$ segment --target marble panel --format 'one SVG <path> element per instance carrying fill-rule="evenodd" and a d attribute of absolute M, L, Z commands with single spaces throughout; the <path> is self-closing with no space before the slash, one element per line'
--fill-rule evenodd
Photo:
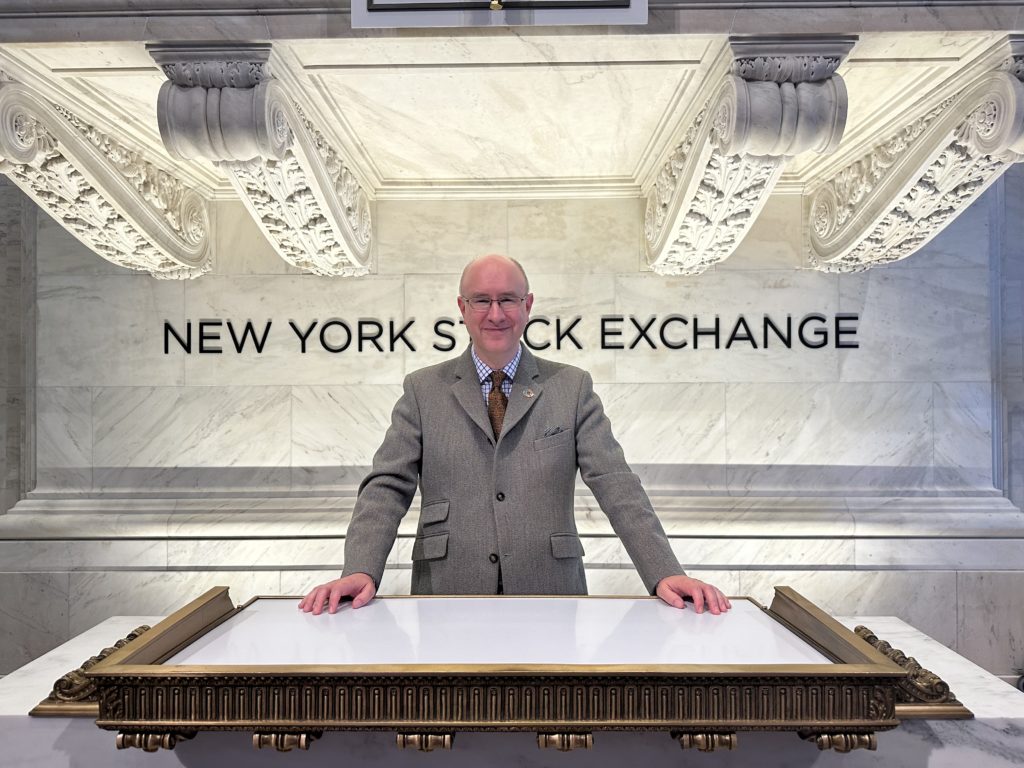
<path fill-rule="evenodd" d="M 632 273 L 637 271 L 642 259 L 641 246 L 644 200 L 637 198 L 595 199 L 515 201 L 508 202 L 508 255 L 529 266 L 529 271 L 552 273 Z"/>
<path fill-rule="evenodd" d="M 624 348 L 615 352 L 617 382 L 724 382 L 833 381 L 837 378 L 838 350 L 833 348 L 831 334 L 827 347 L 807 348 L 798 341 L 798 327 L 807 315 L 817 313 L 829 318 L 839 310 L 836 276 L 809 272 L 757 270 L 720 270 L 693 277 L 663 277 L 652 274 L 617 276 L 616 283 L 615 313 L 625 317 L 624 322 L 607 327 L 621 329 L 622 336 L 605 335 L 609 343 L 621 344 Z M 773 335 L 769 335 L 767 349 L 764 345 L 763 318 L 767 314 L 780 329 L 785 329 L 787 316 L 792 316 L 792 348 L 787 348 Z M 727 350 L 726 346 L 740 315 L 745 319 L 757 348 L 744 341 L 737 341 Z M 718 317 L 720 349 L 712 336 L 701 336 L 694 349 L 694 328 L 711 331 Z M 658 318 L 648 333 L 654 348 L 640 336 L 629 316 L 643 327 L 654 315 Z M 665 340 L 660 337 L 661 324 L 671 315 L 681 315 L 689 325 L 673 322 L 665 328 Z M 811 343 L 821 343 L 813 334 L 817 323 L 809 320 L 805 335 Z M 677 345 L 686 340 L 688 347 L 670 350 L 664 341 Z"/>
<path fill-rule="evenodd" d="M 202 485 L 233 486 L 288 484 L 290 476 L 291 430 L 291 399 L 288 387 L 238 387 L 160 387 L 96 388 L 94 395 L 94 477 L 97 487 L 133 487 L 137 485 L 183 486 Z"/>
<path fill-rule="evenodd" d="M 721 568 L 731 567 L 748 568 L 780 568 L 825 566 L 831 568 L 853 565 L 855 554 L 854 540 L 848 539 L 829 539 L 823 538 L 809 539 L 721 538 L 673 537 L 670 541 L 675 556 L 684 567 Z"/>
<path fill-rule="evenodd" d="M 215 245 L 212 275 L 304 275 L 304 271 L 290 264 L 280 257 L 263 234 L 243 203 L 237 200 L 216 201 L 211 207 Z"/>
<path fill-rule="evenodd" d="M 390 422 L 391 413 L 402 392 L 402 386 L 396 385 L 362 385 L 319 387 L 296 386 L 292 388 L 292 445 L 291 460 L 295 469 L 312 469 L 328 474 L 343 466 L 369 466 Z"/>
<path fill-rule="evenodd" d="M 168 563 L 168 542 L 164 540 L 111 538 L 102 540 L 0 540 L 0 562 L 6 570 L 22 572 L 45 572 L 78 570 L 140 568 L 164 568 Z"/>
<path fill-rule="evenodd" d="M 858 332 L 859 348 L 840 350 L 840 380 L 848 381 L 987 381 L 991 378 L 988 270 L 979 268 L 938 268 L 915 270 L 880 269 L 839 276 L 841 312 L 859 314 Z"/>
<path fill-rule="evenodd" d="M 935 486 L 946 487 L 992 488 L 993 483 L 992 388 L 988 382 L 980 383 L 934 383 L 934 446 Z"/>
<path fill-rule="evenodd" d="M 957 574 L 957 651 L 994 674 L 1001 675 L 1019 674 L 1024 665 L 1024 572 L 999 572 L 965 571 Z"/>
<path fill-rule="evenodd" d="M 37 270 L 41 283 L 44 277 L 59 276 L 123 276 L 131 274 L 126 268 L 114 264 L 95 253 L 77 239 L 51 216 L 40 209 L 40 213 L 37 217 L 36 239 L 37 257 Z"/>
<path fill-rule="evenodd" d="M 832 615 L 857 615 L 864 614 L 897 616 L 949 647 L 957 649 L 956 573 L 949 571 L 839 571 L 804 570 L 762 571 L 740 571 L 740 593 L 751 596 L 767 606 L 773 598 L 775 586 L 789 586 Z"/>
<path fill-rule="evenodd" d="M 1020 538 L 998 539 L 962 539 L 950 537 L 939 539 L 915 538 L 865 538 L 856 540 L 856 566 L 867 568 L 923 568 L 957 570 L 972 569 L 998 570 L 1007 569 L 1024 570 L 1024 541 Z"/>
<path fill-rule="evenodd" d="M 714 266 L 716 271 L 780 269 L 800 269 L 804 264 L 804 255 L 801 250 L 802 238 L 802 196 L 798 194 L 784 194 L 778 193 L 770 196 L 747 234 L 730 257 Z"/>
<path fill-rule="evenodd" d="M 629 462 L 640 464 L 724 464 L 726 460 L 726 388 L 725 384 L 652 383 L 648 384 L 604 384 L 594 387 L 604 403 L 606 413 Z"/>
<path fill-rule="evenodd" d="M 389 339 L 389 322 L 397 333 L 404 324 L 402 278 L 332 278 L 313 276 L 211 276 L 189 283 L 185 291 L 185 319 L 192 321 L 193 339 L 192 354 L 186 353 L 175 340 L 169 358 L 183 362 L 186 383 L 204 385 L 241 381 L 265 384 L 314 385 L 381 383 L 394 384 L 401 378 L 405 346 L 400 339 L 393 346 Z M 222 320 L 225 325 L 209 329 L 219 333 L 221 353 L 199 353 L 199 320 Z M 360 320 L 375 320 L 384 325 L 379 348 L 370 340 L 376 329 L 366 324 L 363 343 L 359 339 Z M 248 320 L 255 332 L 245 339 L 242 351 L 238 352 L 226 322 L 231 321 L 235 338 L 241 338 Z M 321 344 L 321 330 L 332 320 L 342 320 L 346 326 L 328 326 L 323 334 L 327 346 L 342 350 L 334 353 Z M 304 355 L 299 334 L 289 324 L 308 334 Z M 253 341 L 265 338 L 260 353 Z M 186 328 L 183 322 L 175 328 L 183 334 Z"/>
<path fill-rule="evenodd" d="M 69 577 L 67 573 L 0 573 L 0 674 L 8 673 L 64 642 L 73 634 L 69 630 Z"/>
<path fill-rule="evenodd" d="M 332 570 L 285 570 L 281 572 L 281 595 L 286 595 L 300 597 L 305 595 L 315 587 L 338 578 L 341 572 L 340 568 Z M 410 594 L 411 584 L 411 567 L 394 567 L 389 565 L 385 570 L 382 578 L 379 591 L 380 595 L 405 595 Z"/>
<path fill-rule="evenodd" d="M 384 275 L 451 273 L 459 275 L 470 259 L 489 253 L 507 253 L 509 249 L 507 204 L 503 201 L 486 200 L 457 202 L 440 200 L 400 201 L 383 200 L 377 203 L 377 253 L 379 274 Z"/>
<path fill-rule="evenodd" d="M 730 488 L 784 488 L 789 484 L 832 492 L 843 489 L 918 487 L 927 480 L 932 460 L 932 389 L 930 384 L 740 384 L 728 384 L 726 394 L 728 460 L 730 467 Z"/>
<path fill-rule="evenodd" d="M 990 230 L 992 210 L 998 200 L 995 189 L 989 189 L 983 196 L 961 213 L 932 240 L 911 256 L 883 267 L 888 270 L 903 269 L 929 269 L 971 267 L 988 269 L 990 257 Z"/>
<path fill-rule="evenodd" d="M 73 572 L 70 576 L 70 631 L 72 635 L 85 630 L 114 615 L 135 614 L 151 614 L 168 615 L 215 586 L 226 586 L 230 588 L 230 598 L 239 605 L 254 596 L 280 594 L 280 571 L 220 571 L 182 572 L 154 570 L 149 571 L 115 571 Z"/>
<path fill-rule="evenodd" d="M 40 277 L 38 289 L 37 362 L 37 386 L 94 386 L 171 385 L 184 383 L 184 367 L 181 357 L 163 354 L 162 334 L 164 321 L 170 321 L 180 328 L 183 320 L 184 281 L 161 280 L 125 272 L 116 276 L 63 276 Z"/>
<path fill-rule="evenodd" d="M 0 406 L 0 458 L 0 488 L 18 493 L 22 490 L 23 484 L 21 476 L 23 451 L 25 442 L 26 389 L 17 387 L 0 390 L 4 398 Z"/>
<path fill-rule="evenodd" d="M 93 448 L 92 391 L 86 387 L 38 387 L 36 391 L 36 466 L 37 490 L 61 489 L 66 490 L 89 490 L 92 485 Z"/>
<path fill-rule="evenodd" d="M 199 569 L 212 569 L 219 570 L 243 567 L 274 568 L 298 567 L 308 569 L 335 568 L 340 571 L 343 564 L 344 538 L 315 538 L 293 539 L 288 538 L 171 540 L 167 541 L 167 564 L 169 568 L 186 570 Z"/>

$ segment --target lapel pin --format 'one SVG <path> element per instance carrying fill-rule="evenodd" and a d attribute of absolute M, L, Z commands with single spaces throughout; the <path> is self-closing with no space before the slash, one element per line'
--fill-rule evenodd
<path fill-rule="evenodd" d="M 523 391 L 523 393 L 524 397 L 529 398 L 531 398 L 535 396 L 535 394 L 533 390 L 528 388 Z"/>

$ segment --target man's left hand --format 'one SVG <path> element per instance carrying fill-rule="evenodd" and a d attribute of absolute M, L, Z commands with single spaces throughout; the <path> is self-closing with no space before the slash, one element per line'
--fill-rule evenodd
<path fill-rule="evenodd" d="M 690 597 L 693 601 L 696 613 L 702 613 L 706 607 L 713 614 L 717 615 L 727 611 L 731 608 L 731 604 L 727 597 L 716 587 L 685 575 L 677 575 L 664 578 L 657 583 L 656 590 L 657 596 L 667 604 L 680 609 L 685 608 L 684 597 Z"/>

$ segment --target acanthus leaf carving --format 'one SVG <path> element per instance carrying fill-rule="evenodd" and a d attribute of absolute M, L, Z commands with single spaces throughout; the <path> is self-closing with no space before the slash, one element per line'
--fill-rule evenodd
<path fill-rule="evenodd" d="M 333 276 L 359 276 L 369 273 L 372 224 L 369 197 L 342 157 L 296 103 L 289 98 L 282 84 L 268 75 L 269 46 L 251 46 L 242 50 L 162 46 L 149 49 L 164 68 L 172 67 L 174 78 L 163 84 L 157 105 L 162 140 L 173 156 L 184 158 L 204 157 L 225 170 L 254 218 L 279 255 L 290 264 L 314 274 Z M 252 64 L 252 77 L 236 77 L 237 87 L 222 72 L 242 60 Z M 195 63 L 188 59 L 193 55 L 200 57 Z"/>
<path fill-rule="evenodd" d="M 61 106 L 53 104 L 21 83 L 0 82 L 0 171 L 90 249 L 115 264 L 167 279 L 193 278 L 206 272 L 212 266 L 207 203 L 200 195 L 137 153 Z"/>
<path fill-rule="evenodd" d="M 1004 67 L 999 71 L 990 73 L 956 95 L 945 100 L 833 176 L 804 199 L 808 223 L 805 234 L 808 262 L 812 267 L 825 272 L 856 272 L 909 257 L 931 240 L 975 200 L 1008 166 L 1024 157 L 1024 84 Z"/>
<path fill-rule="evenodd" d="M 667 275 L 698 274 L 731 255 L 748 231 L 774 187 L 788 158 L 807 151 L 823 153 L 834 151 L 846 126 L 847 96 L 844 83 L 835 71 L 843 56 L 834 49 L 849 50 L 853 42 L 844 39 L 827 54 L 770 55 L 748 41 L 737 44 L 739 49 L 758 52 L 756 56 L 736 56 L 731 73 L 725 76 L 715 95 L 704 104 L 662 167 L 648 194 L 644 225 L 648 263 L 654 272 Z"/>

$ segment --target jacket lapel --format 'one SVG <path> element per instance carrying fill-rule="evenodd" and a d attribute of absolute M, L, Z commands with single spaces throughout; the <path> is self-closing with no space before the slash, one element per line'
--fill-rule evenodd
<path fill-rule="evenodd" d="M 529 411 L 540 397 L 542 391 L 536 359 L 524 345 L 521 359 L 516 374 L 507 406 L 502 428 L 502 437 L 510 432 Z M 482 400 L 478 390 L 478 399 Z"/>
<path fill-rule="evenodd" d="M 458 358 L 456 369 L 456 379 L 452 386 L 453 393 L 461 406 L 487 437 L 493 439 L 493 433 L 483 397 L 476 369 L 471 356 L 471 347 L 467 347 L 466 351 Z"/>

